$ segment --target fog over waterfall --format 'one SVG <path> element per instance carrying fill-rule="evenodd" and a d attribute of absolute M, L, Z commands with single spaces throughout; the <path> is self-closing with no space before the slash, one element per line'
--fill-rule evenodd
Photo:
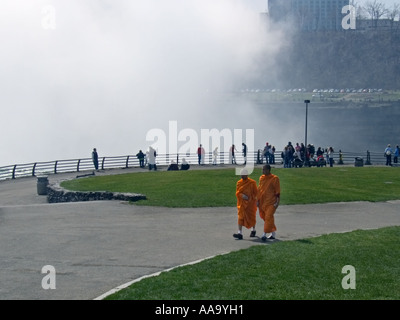
<path fill-rule="evenodd" d="M 200 129 L 243 129 L 253 129 L 258 140 L 265 145 L 262 129 L 265 122 L 271 123 L 266 114 L 261 116 L 249 101 L 231 100 L 224 94 L 255 82 L 267 70 L 273 77 L 275 57 L 287 41 L 282 30 L 268 28 L 258 14 L 267 8 L 266 1 L 198 0 L 185 1 L 179 0 L 160 1 L 154 0 L 86 0 L 54 1 L 5 0 L 0 3 L 0 36 L 2 40 L 0 81 L 1 87 L 2 122 L 0 147 L 1 153 L 0 165 L 88 157 L 93 147 L 97 147 L 100 156 L 136 154 L 139 149 L 145 149 L 153 142 L 145 140 L 147 133 L 154 128 L 168 132 L 170 121 L 176 121 L 179 131 L 189 127 L 200 134 Z"/>
<path fill-rule="evenodd" d="M 2 41 L 0 83 L 1 87 L 0 166 L 13 164 L 90 157 L 92 149 L 96 147 L 101 157 L 134 154 L 153 145 L 161 152 L 193 151 L 200 142 L 211 152 L 213 146 L 210 141 L 202 141 L 201 132 L 229 133 L 238 150 L 244 140 L 251 149 L 258 150 L 268 142 L 280 150 L 289 142 L 304 142 L 305 109 L 302 101 L 294 103 L 266 103 L 256 95 L 246 94 L 255 90 L 301 88 L 308 83 L 308 91 L 319 84 L 326 86 L 335 78 L 340 85 L 355 85 L 354 77 L 367 69 L 362 67 L 355 69 L 363 59 L 349 59 L 361 56 L 348 45 L 342 45 L 341 54 L 346 60 L 335 55 L 336 65 L 324 62 L 329 57 L 322 48 L 330 48 L 326 38 L 322 47 L 314 36 L 315 47 L 308 39 L 306 46 L 289 20 L 282 24 L 268 23 L 262 13 L 269 7 L 266 0 L 167 0 L 68 0 L 3 0 L 0 4 L 0 36 Z M 316 146 L 363 150 L 396 142 L 387 137 L 378 137 L 375 130 L 386 117 L 373 115 L 374 109 L 359 113 L 351 109 L 326 108 L 311 101 L 309 113 L 308 141 Z M 341 33 L 334 38 L 329 38 L 329 43 L 344 43 L 340 36 L 353 43 L 349 34 Z M 230 140 L 222 141 L 220 151 L 228 151 Z M 254 141 L 246 141 L 246 129 L 254 133 Z M 314 69 L 320 65 L 331 67 L 321 69 L 320 79 Z M 361 76 L 356 79 L 360 86 L 367 77 Z M 340 81 L 341 74 L 350 84 Z M 369 57 L 372 50 L 362 50 Z M 381 79 L 375 75 L 370 79 Z M 334 53 L 338 50 L 325 50 Z"/>

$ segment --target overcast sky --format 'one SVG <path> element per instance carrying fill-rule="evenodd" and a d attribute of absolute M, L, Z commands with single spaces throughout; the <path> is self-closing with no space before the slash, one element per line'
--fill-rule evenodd
<path fill-rule="evenodd" d="M 383 3 L 387 9 L 389 9 L 393 8 L 394 4 L 399 4 L 400 6 L 400 0 L 377 0 L 377 3 Z M 362 6 L 364 6 L 368 3 L 372 3 L 375 1 L 373 0 L 356 0 L 356 4 L 357 3 Z"/>
<path fill-rule="evenodd" d="M 399 0 L 379 0 L 376 2 L 380 2 L 384 4 L 388 8 L 392 7 L 395 3 L 399 4 L 400 2 Z M 373 0 L 355 0 L 358 2 L 362 5 L 364 5 L 369 2 L 372 3 L 375 1 Z"/>

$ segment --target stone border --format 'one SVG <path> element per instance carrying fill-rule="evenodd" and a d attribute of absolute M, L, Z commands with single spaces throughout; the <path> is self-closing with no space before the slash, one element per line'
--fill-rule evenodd
<path fill-rule="evenodd" d="M 142 194 L 130 193 L 122 193 L 102 191 L 81 192 L 77 191 L 73 191 L 67 190 L 61 187 L 59 183 L 52 183 L 47 186 L 47 199 L 48 203 L 57 203 L 72 202 L 91 201 L 114 200 L 127 201 L 131 201 L 133 202 L 141 200 L 147 200 L 146 196 Z"/>

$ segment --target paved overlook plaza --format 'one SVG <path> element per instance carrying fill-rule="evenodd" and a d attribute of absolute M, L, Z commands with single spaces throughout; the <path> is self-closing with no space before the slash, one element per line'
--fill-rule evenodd
<path fill-rule="evenodd" d="M 48 204 L 45 196 L 37 195 L 37 178 L 31 177 L 0 182 L 0 300 L 29 299 L 36 300 L 88 300 L 97 298 L 117 287 L 135 279 L 184 264 L 256 245 L 269 245 L 258 238 L 252 239 L 246 236 L 242 242 L 232 239 L 232 232 L 236 230 L 236 208 L 167 208 L 138 206 L 119 201 L 106 201 Z M 279 240 L 283 241 L 313 237 L 324 234 L 350 231 L 358 229 L 373 229 L 388 226 L 400 225 L 399 200 L 379 203 L 359 202 L 280 206 L 276 216 Z M 41 271 L 45 265 L 54 266 L 56 273 L 56 289 L 42 289 L 42 280 L 45 275 Z M 77 173 L 49 175 L 50 183 L 73 178 Z M 97 175 L 138 172 L 144 169 L 133 168 L 121 170 L 107 170 Z M 260 221 L 257 217 L 258 229 L 260 233 Z M 212 169 L 208 166 L 198 169 Z"/>

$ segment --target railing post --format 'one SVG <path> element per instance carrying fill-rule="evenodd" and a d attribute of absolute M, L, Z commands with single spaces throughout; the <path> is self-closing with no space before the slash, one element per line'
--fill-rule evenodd
<path fill-rule="evenodd" d="M 54 174 L 57 174 L 57 167 L 58 161 L 55 161 L 54 170 Z"/>
<path fill-rule="evenodd" d="M 130 156 L 128 154 L 126 162 L 126 168 L 128 168 L 128 165 Z"/>
<path fill-rule="evenodd" d="M 100 169 L 104 170 L 105 157 L 103 157 L 102 164 L 102 168 Z"/>
<path fill-rule="evenodd" d="M 370 154 L 369 150 L 367 150 L 367 159 L 365 163 L 365 165 L 371 165 L 371 161 Z"/>
<path fill-rule="evenodd" d="M 14 165 L 14 167 L 12 173 L 12 179 L 15 179 L 15 174 L 17 165 Z"/>
<path fill-rule="evenodd" d="M 77 172 L 81 171 L 80 170 L 79 167 L 80 167 L 80 163 L 81 159 L 78 159 L 77 166 Z"/>
<path fill-rule="evenodd" d="M 35 170 L 37 163 L 34 163 L 32 171 L 32 175 L 34 178 L 35 174 Z"/>

